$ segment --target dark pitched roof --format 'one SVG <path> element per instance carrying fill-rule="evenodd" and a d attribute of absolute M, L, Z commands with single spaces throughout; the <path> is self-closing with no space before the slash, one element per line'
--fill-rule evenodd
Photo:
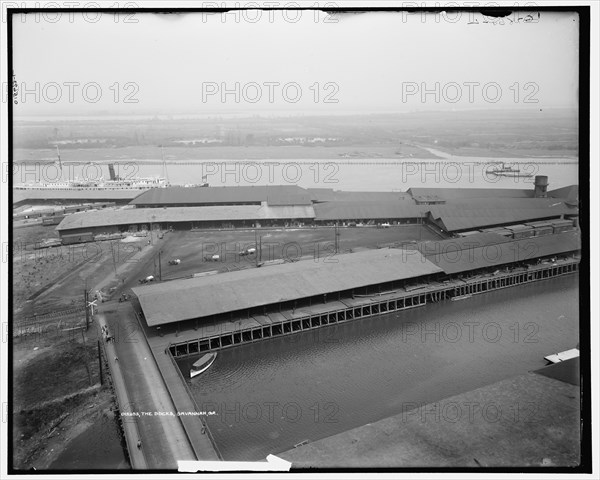
<path fill-rule="evenodd" d="M 416 201 L 447 201 L 457 199 L 502 198 L 528 198 L 533 197 L 533 188 L 529 189 L 514 189 L 492 188 L 438 188 L 417 187 L 411 188 L 407 191 Z"/>
<path fill-rule="evenodd" d="M 155 188 L 143 193 L 134 199 L 130 203 L 134 205 L 180 205 L 184 204 L 193 205 L 252 203 L 266 202 L 271 205 L 312 205 L 310 194 L 303 188 L 293 185 L 283 185 L 281 186 L 240 186 L 208 187 L 179 187 Z"/>
<path fill-rule="evenodd" d="M 411 200 L 411 197 L 405 192 L 376 192 L 354 191 L 337 191 L 332 189 L 322 188 L 308 188 L 307 190 L 314 202 L 381 202 L 403 200 Z"/>
<path fill-rule="evenodd" d="M 482 199 L 475 202 L 457 203 L 441 206 L 430 206 L 429 210 L 433 219 L 442 223 L 447 232 L 466 230 L 471 230 L 494 226 L 498 226 L 559 217 L 566 214 L 577 214 L 577 209 L 572 207 L 557 199 L 539 198 L 529 199 L 494 199 L 488 200 Z"/>
<path fill-rule="evenodd" d="M 33 189 L 29 190 L 23 189 L 13 189 L 13 204 L 23 203 L 28 201 L 57 200 L 86 201 L 107 201 L 120 200 L 124 201 L 133 199 L 140 194 L 140 190 L 135 189 L 113 190 L 106 189 L 102 190 L 85 189 L 79 190 L 69 190 Z"/>
<path fill-rule="evenodd" d="M 253 205 L 233 205 L 231 206 L 181 207 L 161 208 L 143 208 L 109 209 L 77 213 L 66 216 L 58 226 L 56 230 L 63 231 L 77 229 L 102 227 L 120 225 L 127 225 L 156 223 L 218 221 L 261 220 L 296 219 L 314 219 L 314 211 L 312 206 L 275 206 Z"/>
<path fill-rule="evenodd" d="M 380 249 L 354 253 L 338 255 L 323 262 L 316 262 L 308 260 L 223 273 L 211 276 L 174 281 L 134 288 L 134 292 L 138 297 L 148 325 L 153 326 L 265 305 L 330 293 L 440 272 L 440 268 L 423 258 L 419 252 L 390 249 Z"/>
<path fill-rule="evenodd" d="M 388 219 L 417 218 L 424 215 L 427 209 L 416 205 L 411 200 L 405 201 L 392 200 L 385 202 L 335 202 L 318 203 L 314 205 L 315 215 L 315 220 L 337 220 L 360 219 Z"/>
<path fill-rule="evenodd" d="M 447 274 L 451 274 L 504 264 L 577 251 L 581 248 L 581 236 L 579 231 L 567 232 L 517 240 L 506 239 L 500 235 L 485 233 L 486 237 L 474 238 L 476 235 L 463 239 L 453 239 L 425 242 L 417 247 L 427 260 L 442 268 Z M 473 242 L 473 245 L 465 242 Z"/>

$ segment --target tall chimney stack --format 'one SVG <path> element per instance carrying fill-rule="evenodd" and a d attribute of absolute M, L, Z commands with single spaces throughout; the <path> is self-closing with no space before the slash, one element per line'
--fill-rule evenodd
<path fill-rule="evenodd" d="M 548 176 L 536 176 L 534 184 L 534 198 L 546 198 L 547 196 L 548 180 Z"/>

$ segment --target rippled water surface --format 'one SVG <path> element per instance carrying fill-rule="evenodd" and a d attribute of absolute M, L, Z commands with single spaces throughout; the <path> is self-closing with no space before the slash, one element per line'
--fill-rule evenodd
<path fill-rule="evenodd" d="M 217 412 L 207 418 L 211 431 L 224 457 L 230 460 L 260 459 L 271 453 L 282 452 L 305 440 L 313 441 L 402 412 L 419 404 L 432 402 L 545 366 L 544 356 L 575 347 L 578 341 L 578 282 L 574 275 L 497 291 L 455 302 L 445 302 L 382 317 L 364 319 L 285 337 L 267 340 L 222 351 L 210 370 L 190 381 L 199 409 Z M 195 358 L 178 361 L 185 374 Z"/>

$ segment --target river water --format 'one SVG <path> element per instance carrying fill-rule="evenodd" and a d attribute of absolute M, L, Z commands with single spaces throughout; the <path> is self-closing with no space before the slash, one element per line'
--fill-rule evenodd
<path fill-rule="evenodd" d="M 222 455 L 228 460 L 257 460 L 284 451 L 305 440 L 313 441 L 467 391 L 545 366 L 544 356 L 576 347 L 578 340 L 578 279 L 573 275 L 475 296 L 464 301 L 439 303 L 404 312 L 360 320 L 281 338 L 267 340 L 221 351 L 211 369 L 189 382 L 199 409 L 207 413 L 207 421 Z M 195 358 L 178 361 L 180 367 L 186 375 Z"/>
<path fill-rule="evenodd" d="M 13 168 L 13 179 L 15 184 L 35 182 L 55 183 L 61 181 L 109 179 L 108 162 L 120 162 L 115 165 L 116 174 L 124 178 L 167 175 L 171 184 L 200 184 L 204 175 L 210 186 L 256 185 L 283 185 L 292 184 L 307 188 L 332 188 L 338 190 L 365 191 L 404 191 L 412 187 L 511 188 L 532 188 L 533 175 L 545 175 L 549 176 L 550 190 L 578 183 L 578 163 L 576 158 L 513 158 L 465 157 L 455 156 L 433 149 L 427 149 L 432 153 L 442 158 L 434 160 L 404 159 L 367 159 L 341 158 L 337 159 L 241 160 L 190 160 L 184 153 L 168 155 L 166 175 L 159 158 L 153 159 L 137 160 L 117 151 L 99 154 L 97 160 L 91 152 L 68 151 L 70 157 L 99 163 L 84 165 L 65 161 L 62 171 L 53 163 L 31 163 L 27 165 L 17 162 Z M 523 173 L 532 174 L 529 178 L 496 177 L 487 172 L 500 162 L 518 166 Z"/>

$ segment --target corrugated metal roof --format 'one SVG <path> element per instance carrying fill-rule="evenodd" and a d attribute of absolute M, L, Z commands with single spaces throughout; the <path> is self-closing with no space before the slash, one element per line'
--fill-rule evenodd
<path fill-rule="evenodd" d="M 94 200 L 98 201 L 103 200 L 107 201 L 114 200 L 130 200 L 141 194 L 142 190 L 49 190 L 42 189 L 34 190 L 29 190 L 13 189 L 13 203 L 17 203 L 32 200 L 71 200 L 75 201 Z"/>
<path fill-rule="evenodd" d="M 470 230 L 498 225 L 511 224 L 528 221 L 548 219 L 566 214 L 572 214 L 578 212 L 562 203 L 560 203 L 544 208 L 489 208 L 485 209 L 471 208 L 467 208 L 455 206 L 431 206 L 429 209 L 433 218 L 442 222 L 446 230 L 450 232 L 465 230 Z"/>
<path fill-rule="evenodd" d="M 440 267 L 448 274 L 458 273 L 488 267 L 576 251 L 581 248 L 581 240 L 579 231 L 571 231 L 562 233 L 524 239 L 493 243 L 479 247 L 469 247 L 465 245 L 463 249 L 456 248 L 456 239 L 444 240 L 437 242 L 428 242 L 428 251 L 437 251 L 432 254 L 426 254 L 425 258 Z M 473 240 L 470 236 L 468 240 Z"/>
<path fill-rule="evenodd" d="M 553 198 L 500 198 L 491 196 L 486 198 L 461 198 L 448 200 L 444 206 L 449 207 L 459 207 L 462 209 L 483 209 L 487 208 L 500 209 L 517 209 L 548 208 L 553 208 L 560 206 L 568 208 L 572 208 L 567 205 L 559 199 Z"/>
<path fill-rule="evenodd" d="M 414 198 L 421 197 L 426 200 L 427 198 L 445 200 L 472 198 L 506 197 L 511 198 L 524 198 L 533 197 L 533 187 L 530 189 L 514 189 L 492 188 L 437 188 L 418 187 L 410 188 L 407 192 Z"/>
<path fill-rule="evenodd" d="M 385 202 L 333 202 L 319 203 L 314 205 L 315 215 L 315 220 L 336 220 L 359 219 L 366 219 L 417 218 L 424 215 L 428 210 L 425 206 L 416 206 L 412 200 L 406 201 L 393 200 Z"/>
<path fill-rule="evenodd" d="M 280 186 L 240 186 L 208 187 L 170 187 L 150 190 L 138 196 L 130 203 L 134 205 L 162 205 L 166 206 L 186 204 L 190 205 L 201 204 L 226 204 L 267 202 L 272 205 L 311 205 L 312 201 L 309 192 L 302 188 L 294 185 L 282 185 Z"/>
<path fill-rule="evenodd" d="M 383 202 L 401 200 L 412 200 L 411 196 L 405 192 L 376 192 L 354 191 L 337 191 L 332 189 L 320 188 L 308 188 L 307 190 L 310 194 L 313 201 L 318 202 Z"/>
<path fill-rule="evenodd" d="M 442 272 L 440 268 L 425 259 L 419 252 L 394 249 L 381 249 L 335 256 L 318 262 L 309 260 L 218 274 L 212 276 L 180 280 L 134 288 L 134 293 L 138 296 L 148 325 L 152 326 L 249 308 L 346 290 L 397 280 L 411 278 L 433 273 Z"/>
<path fill-rule="evenodd" d="M 181 207 L 161 208 L 131 208 L 112 210 L 107 209 L 98 211 L 84 212 L 69 215 L 58 225 L 57 230 L 62 231 L 76 229 L 120 225 L 180 222 L 220 221 L 259 220 L 295 219 L 313 219 L 315 214 L 312 206 L 275 206 L 240 205 L 234 206 Z"/>

